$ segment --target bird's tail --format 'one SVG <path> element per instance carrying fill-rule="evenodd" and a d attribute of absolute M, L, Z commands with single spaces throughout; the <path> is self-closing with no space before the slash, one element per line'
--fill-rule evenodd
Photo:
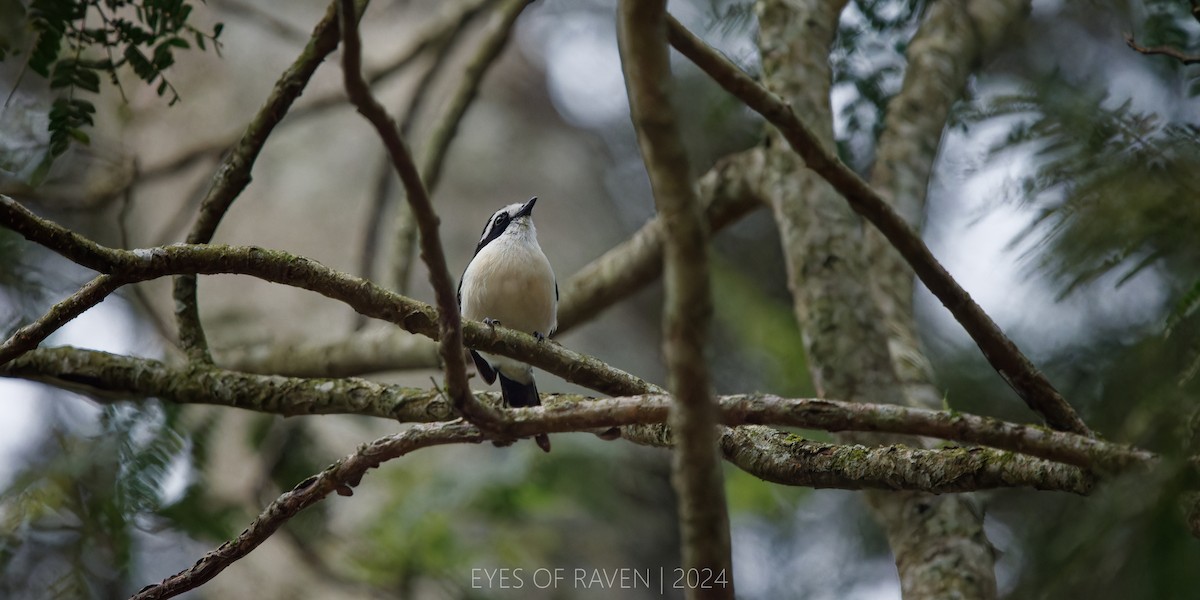
<path fill-rule="evenodd" d="M 507 377 L 502 373 L 498 373 L 501 386 L 502 396 L 505 404 L 513 408 L 536 406 L 541 406 L 540 398 L 535 383 L 531 377 L 529 384 L 521 383 Z M 544 452 L 550 452 L 550 442 L 546 434 L 539 434 L 533 439 Z"/>

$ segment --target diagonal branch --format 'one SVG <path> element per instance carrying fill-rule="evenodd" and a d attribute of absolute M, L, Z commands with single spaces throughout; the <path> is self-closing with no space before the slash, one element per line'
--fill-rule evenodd
<path fill-rule="evenodd" d="M 219 353 L 220 364 L 244 371 L 301 376 L 346 376 L 402 369 L 433 368 L 438 367 L 436 347 L 422 338 L 415 338 L 404 331 L 389 330 L 361 333 L 328 343 L 294 346 L 276 343 L 267 346 Z M 593 319 L 602 311 L 646 286 L 662 273 L 663 231 L 661 220 L 657 217 L 650 220 L 627 240 L 585 266 L 562 283 L 558 335 Z M 710 232 L 721 230 L 764 204 L 756 185 L 762 170 L 762 152 L 754 149 L 721 161 L 699 181 L 698 192 L 705 209 L 706 225 Z"/>
<path fill-rule="evenodd" d="M 1090 476 L 1079 469 L 993 450 L 973 448 L 926 450 L 895 446 L 874 448 L 813 442 L 762 427 L 724 428 L 720 444 L 729 461 L 766 480 L 787 485 L 847 489 L 918 489 L 935 493 L 958 492 L 997 488 L 1020 487 L 1088 494 L 1094 485 Z M 296 514 L 335 493 L 349 497 L 368 470 L 422 448 L 451 444 L 478 443 L 488 439 L 481 431 L 464 422 L 417 425 L 404 432 L 380 438 L 305 480 L 272 502 L 241 534 L 200 558 L 192 567 L 141 589 L 132 600 L 161 600 L 197 588 L 249 554 Z M 573 431 L 569 413 L 557 413 L 542 408 L 540 417 L 517 422 L 515 431 L 523 434 Z M 663 426 L 642 426 L 629 438 L 637 443 L 667 448 L 672 444 L 671 431 Z"/>
<path fill-rule="evenodd" d="M 664 227 L 661 216 L 650 220 L 628 239 L 585 266 L 563 283 L 561 304 L 559 310 L 559 335 L 593 318 L 602 311 L 647 285 L 661 275 L 663 268 Z M 762 170 L 762 155 L 757 148 L 720 160 L 698 183 L 699 202 L 704 207 L 705 227 L 710 233 L 718 231 L 765 204 L 755 184 Z"/>
<path fill-rule="evenodd" d="M 477 96 L 484 77 L 500 56 L 508 41 L 517 19 L 531 0 L 504 0 L 497 9 L 479 45 L 465 67 L 462 78 L 424 145 L 421 173 L 431 193 L 438 187 L 449 148 L 467 111 Z M 411 214 L 401 208 L 395 219 L 393 255 L 391 261 L 392 274 L 397 291 L 406 289 L 412 260 L 412 252 L 416 234 Z"/>
<path fill-rule="evenodd" d="M 405 188 L 407 197 L 420 231 L 421 254 L 428 267 L 430 283 L 434 289 L 439 315 L 439 352 L 444 363 L 448 393 L 457 411 L 472 422 L 487 430 L 504 421 L 502 415 L 491 407 L 481 404 L 471 395 L 466 373 L 461 321 L 453 281 L 449 274 L 438 229 L 439 219 L 434 211 L 418 170 L 394 120 L 374 97 L 361 72 L 361 42 L 358 31 L 354 0 L 340 0 L 340 16 L 342 25 L 344 82 L 348 96 L 359 112 L 373 125 L 391 157 L 393 165 Z"/>
<path fill-rule="evenodd" d="M 686 597 L 734 598 L 729 523 L 721 466 L 716 450 L 717 409 L 712 394 L 705 350 L 712 308 L 708 260 L 707 231 L 692 183 L 691 172 L 670 99 L 671 76 L 666 33 L 666 1 L 622 0 L 618 5 L 618 42 L 633 123 L 664 233 L 664 272 L 665 294 L 663 313 L 664 348 L 673 398 L 670 422 L 676 438 L 672 464 L 672 483 L 676 491 L 682 542 L 683 567 L 728 575 L 728 583 L 707 591 L 688 590 Z"/>
<path fill-rule="evenodd" d="M 1057 429 L 1087 434 L 1089 430 L 1073 409 L 1056 389 L 940 264 L 917 234 L 893 211 L 879 194 L 819 142 L 815 134 L 801 121 L 788 104 L 746 75 L 735 65 L 671 18 L 669 28 L 670 43 L 708 74 L 720 85 L 774 125 L 811 170 L 817 173 L 842 195 L 853 210 L 874 224 L 900 253 L 927 287 L 950 311 L 977 344 L 991 365 L 1031 408 Z"/>
<path fill-rule="evenodd" d="M 8 197 L 0 195 L 0 224 L 57 251 L 56 243 L 62 241 L 69 258 L 78 258 L 80 264 L 108 273 L 123 284 L 182 274 L 232 274 L 249 275 L 268 281 L 310 290 L 343 302 L 360 313 L 396 324 L 407 331 L 435 339 L 440 335 L 438 312 L 431 306 L 391 292 L 363 279 L 336 271 L 309 259 L 263 248 L 184 244 L 129 251 L 107 248 L 77 236 L 67 238 L 62 234 L 71 232 L 58 225 L 38 218 Z M 577 384 L 614 396 L 660 391 L 659 387 L 554 343 L 539 343 L 531 336 L 502 327 L 491 327 L 471 320 L 463 326 L 464 340 L 473 348 L 519 359 Z M 39 331 L 40 335 L 14 335 L 0 345 L 0 366 L 34 347 L 53 331 L 47 323 L 51 318 L 69 320 L 104 298 L 93 292 L 84 301 L 70 300 L 29 326 Z"/>
<path fill-rule="evenodd" d="M 346 496 L 353 495 L 352 487 L 356 486 L 367 471 L 389 460 L 422 448 L 453 443 L 477 443 L 484 439 L 480 431 L 464 423 L 443 423 L 441 424 L 416 426 L 402 433 L 385 437 L 364 446 L 354 453 L 338 461 L 320 473 L 301 482 L 270 504 L 238 537 L 223 544 L 200 559 L 191 567 L 160 582 L 143 588 L 130 600 L 159 600 L 173 597 L 203 585 L 233 563 L 247 555 L 264 542 L 287 521 L 304 509 L 322 500 L 333 492 Z"/>
<path fill-rule="evenodd" d="M 1132 34 L 1125 33 L 1124 38 L 1127 45 L 1135 51 L 1144 55 L 1161 55 L 1169 57 L 1185 65 L 1200 64 L 1200 55 L 1196 55 L 1188 54 L 1176 48 L 1164 45 L 1148 47 L 1137 44 Z"/>
<path fill-rule="evenodd" d="M 295 100 L 303 91 L 312 75 L 323 60 L 338 44 L 337 15 L 335 5 L 331 4 L 302 52 L 277 81 L 266 102 L 253 119 L 236 145 L 224 158 L 213 178 L 211 187 L 202 202 L 199 214 L 187 237 L 187 242 L 193 244 L 208 243 L 212 238 L 220 221 L 234 201 L 250 182 L 252 168 L 269 135 L 284 117 Z M 191 360 L 212 363 L 199 316 L 196 278 L 191 276 L 183 276 L 176 279 L 173 291 L 181 345 Z"/>

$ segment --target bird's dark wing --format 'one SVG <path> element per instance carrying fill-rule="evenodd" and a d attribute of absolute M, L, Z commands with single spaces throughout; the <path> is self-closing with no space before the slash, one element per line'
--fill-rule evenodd
<path fill-rule="evenodd" d="M 532 380 L 529 384 L 524 384 L 508 378 L 501 373 L 499 377 L 501 385 L 502 395 L 505 405 L 516 408 L 542 405 L 540 399 L 536 385 Z M 538 446 L 545 452 L 550 452 L 551 444 L 546 434 L 537 434 L 534 439 Z"/>
<path fill-rule="evenodd" d="M 489 385 L 495 382 L 497 373 L 492 367 L 479 353 L 474 350 L 470 350 L 470 354 L 479 374 Z"/>

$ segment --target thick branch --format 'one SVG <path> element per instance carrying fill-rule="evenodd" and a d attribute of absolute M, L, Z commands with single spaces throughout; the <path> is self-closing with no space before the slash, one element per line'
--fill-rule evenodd
<path fill-rule="evenodd" d="M 454 418 L 450 404 L 437 391 L 376 383 L 361 379 L 312 379 L 249 374 L 208 367 L 172 367 L 157 361 L 66 347 L 37 349 L 0 368 L 0 375 L 34 380 L 106 399 L 153 397 L 176 404 L 211 404 L 288 416 L 346 414 L 380 417 L 405 422 L 431 422 Z M 777 425 L 836 432 L 847 431 L 878 432 L 913 435 L 987 446 L 1068 464 L 1106 474 L 1148 468 L 1159 460 L 1152 452 L 1078 435 L 973 415 L 881 404 L 843 402 L 823 399 L 784 398 L 766 394 L 721 396 L 718 400 L 721 422 L 726 425 Z M 537 418 L 545 411 L 565 420 L 572 414 L 571 426 L 580 429 L 666 422 L 670 398 L 661 394 L 646 394 L 602 400 L 573 394 L 545 394 L 545 407 L 510 411 L 515 423 Z M 481 402 L 498 405 L 497 394 L 476 393 Z"/>
<path fill-rule="evenodd" d="M 331 4 L 320 22 L 316 26 L 306 47 L 275 84 L 265 104 L 257 113 L 236 145 L 225 157 L 214 176 L 211 187 L 202 202 L 199 214 L 187 237 L 187 243 L 201 244 L 210 242 L 219 223 L 235 199 L 250 182 L 253 165 L 270 134 L 287 113 L 295 99 L 301 94 L 312 75 L 323 60 L 338 45 L 338 31 L 335 5 Z M 196 279 L 190 275 L 175 279 L 174 294 L 181 346 L 193 360 L 211 362 L 199 316 Z"/>
<path fill-rule="evenodd" d="M 817 136 L 801 121 L 788 104 L 753 80 L 729 61 L 675 21 L 671 19 L 669 33 L 671 43 L 728 91 L 740 99 L 774 125 L 811 170 L 817 173 L 841 194 L 855 211 L 876 226 L 905 259 L 928 288 L 951 312 L 981 349 L 987 360 L 1029 406 L 1055 428 L 1078 433 L 1089 433 L 1087 427 L 1057 390 L 943 268 L 917 234 L 892 210 L 878 193 L 818 141 Z"/>
<path fill-rule="evenodd" d="M 401 137 L 396 123 L 372 94 L 361 72 L 361 45 L 353 0 L 340 0 L 340 8 L 343 42 L 343 67 L 345 88 L 350 99 L 360 113 L 373 125 L 391 157 L 393 165 L 405 188 L 407 198 L 420 231 L 421 254 L 428 267 L 430 282 L 434 290 L 439 314 L 439 352 L 444 363 L 447 390 L 457 411 L 465 417 L 487 429 L 504 420 L 498 411 L 477 402 L 470 393 L 465 364 L 462 359 L 464 353 L 461 318 L 458 308 L 454 284 L 448 270 L 438 229 L 440 221 L 433 208 L 410 152 Z"/>
<path fill-rule="evenodd" d="M 876 190 L 909 225 L 919 230 L 924 210 L 928 182 L 952 105 L 961 97 L 969 77 L 989 47 L 1002 38 L 1028 6 L 1028 0 L 954 0 L 930 4 L 906 51 L 907 64 L 900 92 L 888 102 L 883 130 L 879 137 L 870 181 Z M 902 595 L 907 598 L 933 598 L 954 597 L 986 599 L 998 597 L 992 549 L 984 534 L 984 517 L 970 499 L 955 497 L 931 498 L 924 494 L 872 494 L 868 499 L 884 526 L 898 566 Z M 868 286 L 880 311 L 892 369 L 909 405 L 935 409 L 942 404 L 942 394 L 934 383 L 932 366 L 922 350 L 913 308 L 914 276 L 901 256 L 875 227 L 866 229 L 863 241 Z M 922 440 L 927 448 L 934 440 Z"/>
<path fill-rule="evenodd" d="M 717 411 L 712 395 L 705 350 L 712 309 L 708 264 L 707 232 L 692 185 L 691 172 L 670 99 L 671 77 L 666 32 L 666 1 L 622 0 L 618 6 L 618 39 L 633 123 L 664 231 L 664 347 L 674 401 L 670 422 L 676 437 L 671 476 L 677 493 L 684 567 L 730 575 L 730 584 L 708 590 L 688 589 L 687 597 L 734 598 L 729 526 L 722 473 L 715 442 Z"/>
<path fill-rule="evenodd" d="M 360 313 L 396 324 L 407 331 L 435 339 L 439 336 L 438 314 L 431 306 L 388 291 L 368 281 L 333 270 L 314 261 L 282 252 L 253 247 L 234 247 L 219 245 L 178 245 L 130 251 L 112 249 L 89 243 L 93 249 L 82 257 L 126 284 L 177 274 L 237 274 L 254 276 L 264 280 L 306 289 L 343 302 Z M 613 396 L 661 391 L 656 386 L 554 343 L 539 343 L 529 335 L 502 327 L 492 327 L 472 321 L 463 326 L 464 341 L 472 348 L 520 359 L 579 385 Z M 0 366 L 34 347 L 52 331 L 43 323 L 58 313 L 53 312 L 33 324 L 45 335 L 13 337 L 0 346 Z M 0 224 L 22 233 L 30 227 L 32 215 L 9 198 L 0 195 Z M 70 301 L 67 319 L 76 316 L 103 299 L 92 294 L 86 302 Z M 58 225 L 41 221 L 51 228 L 66 231 Z"/>
<path fill-rule="evenodd" d="M 984 448 L 960 448 L 933 450 L 896 446 L 869 447 L 840 445 L 810 441 L 765 427 L 740 427 L 726 431 L 721 440 L 721 447 L 729 461 L 748 472 L 775 483 L 820 488 L 841 488 L 846 477 L 855 481 L 858 489 L 904 490 L 938 494 L 967 492 L 994 488 L 1025 487 L 1087 495 L 1094 486 L 1093 477 L 1079 468 Z"/>

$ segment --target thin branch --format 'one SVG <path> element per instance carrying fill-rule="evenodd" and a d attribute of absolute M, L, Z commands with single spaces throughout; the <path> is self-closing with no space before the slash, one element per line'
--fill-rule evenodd
<path fill-rule="evenodd" d="M 469 420 L 488 430 L 503 422 L 501 413 L 478 402 L 470 393 L 463 357 L 464 353 L 462 327 L 453 280 L 449 274 L 438 229 L 439 222 L 416 166 L 395 122 L 373 95 L 361 71 L 361 45 L 354 0 L 341 0 L 339 13 L 342 26 L 344 87 L 350 100 L 375 129 L 391 157 L 393 165 L 405 188 L 407 199 L 419 226 L 422 257 L 428 267 L 430 282 L 434 290 L 439 314 L 439 352 L 444 362 L 447 389 L 457 411 Z"/>
<path fill-rule="evenodd" d="M 209 243 L 220 221 L 233 202 L 250 182 L 252 168 L 269 135 L 286 114 L 294 101 L 303 91 L 312 75 L 324 59 L 338 44 L 337 13 L 332 3 L 322 19 L 316 26 L 305 48 L 275 84 L 266 102 L 253 119 L 236 145 L 225 157 L 213 178 L 212 185 L 201 204 L 200 211 L 187 237 L 187 242 L 193 244 Z M 197 283 L 194 276 L 183 276 L 176 279 L 173 294 L 175 302 L 180 344 L 191 359 L 198 362 L 212 363 L 200 320 L 197 295 Z"/>
<path fill-rule="evenodd" d="M 531 0 L 503 0 L 492 17 L 494 23 L 490 24 L 474 53 L 465 66 L 462 79 L 451 97 L 446 103 L 445 111 L 437 121 L 424 145 L 421 173 L 430 193 L 437 189 L 440 182 L 444 164 L 450 146 L 467 111 L 478 94 L 484 77 L 496 62 L 507 44 L 516 21 Z M 411 268 L 416 229 L 413 225 L 412 216 L 400 209 L 395 217 L 393 254 L 391 263 L 392 275 L 398 290 L 405 289 Z"/>
<path fill-rule="evenodd" d="M 499 56 L 506 45 L 516 20 L 531 0 L 504 0 L 493 17 L 497 21 L 484 36 L 478 48 L 464 69 L 463 78 L 454 94 L 447 103 L 444 115 L 437 123 L 425 145 L 425 156 L 421 172 L 430 189 L 436 189 L 440 181 L 445 157 L 450 144 L 455 137 L 463 117 L 478 93 L 483 78 Z"/>
<path fill-rule="evenodd" d="M 348 376 L 404 369 L 437 368 L 436 351 L 404 331 L 391 329 L 377 333 L 358 334 L 328 343 L 294 346 L 279 344 L 243 351 L 232 351 L 220 354 L 221 363 L 240 370 L 300 376 Z M 602 311 L 646 286 L 661 274 L 663 235 L 661 220 L 653 217 L 627 240 L 590 263 L 561 284 L 562 297 L 559 309 L 559 335 L 594 318 Z M 701 179 L 698 187 L 709 230 L 715 233 L 764 204 L 755 184 L 762 170 L 762 153 L 755 149 L 723 160 Z"/>
<path fill-rule="evenodd" d="M 1031 408 L 1057 429 L 1085 434 L 1091 433 L 1079 416 L 1056 389 L 940 264 L 921 239 L 874 189 L 818 142 L 816 135 L 801 121 L 788 104 L 756 82 L 672 18 L 669 24 L 670 43 L 708 74 L 720 85 L 778 128 L 807 166 L 822 177 L 845 198 L 853 210 L 875 225 L 906 260 L 929 290 L 946 306 L 976 343 L 992 366 Z"/>
<path fill-rule="evenodd" d="M 372 70 L 366 77 L 373 87 L 400 73 L 463 21 L 471 18 L 494 0 L 471 0 L 460 11 L 422 30 L 422 36 L 385 65 Z M 238 141 L 237 134 L 201 144 L 185 151 L 163 163 L 152 165 L 142 173 L 142 180 L 164 177 L 181 170 L 205 158 L 218 157 Z M 322 113 L 327 110 L 345 106 L 344 94 L 340 92 L 320 94 L 288 111 L 288 117 L 279 126 L 284 127 L 301 122 L 305 119 Z"/>
<path fill-rule="evenodd" d="M 310 379 L 248 374 L 211 367 L 171 367 L 162 362 L 70 347 L 37 349 L 0 368 L 0 375 L 37 381 L 91 395 L 105 402 L 133 397 L 155 397 L 169 403 L 217 405 L 286 416 L 352 414 L 413 423 L 450 420 L 455 416 L 450 404 L 435 390 L 381 384 L 361 379 Z M 851 431 L 892 433 L 937 438 L 959 443 L 987 446 L 1075 466 L 1106 474 L 1151 468 L 1158 463 L 1158 456 L 1145 450 L 1065 432 L 974 415 L 882 404 L 842 402 L 824 399 L 786 398 L 765 394 L 719 396 L 720 421 L 726 425 L 777 425 L 834 432 Z M 543 397 L 545 406 L 511 411 L 514 423 L 539 420 L 544 413 L 552 413 L 570 428 L 580 429 L 665 423 L 671 399 L 662 394 L 649 393 L 603 400 L 574 394 L 548 394 Z M 498 394 L 475 393 L 482 403 L 499 405 Z"/>
<path fill-rule="evenodd" d="M 0 347 L 0 366 L 28 350 L 33 349 L 55 331 L 88 309 L 100 303 L 103 299 L 126 283 L 120 278 L 109 275 L 100 275 L 83 286 L 75 293 L 55 305 L 43 316 L 31 323 L 22 327 L 12 334 Z"/>
<path fill-rule="evenodd" d="M 214 0 L 214 4 L 221 10 L 233 16 L 251 23 L 256 23 L 265 30 L 276 35 L 285 40 L 295 42 L 307 42 L 308 34 L 301 29 L 276 16 L 272 13 L 253 4 L 236 0 Z"/>
<path fill-rule="evenodd" d="M 405 139 L 410 139 L 418 119 L 423 114 L 425 104 L 433 88 L 433 83 L 439 74 L 443 73 L 457 43 L 475 17 L 487 6 L 491 5 L 495 0 L 488 0 L 463 11 L 431 46 L 436 48 L 433 58 L 416 84 L 400 126 L 400 134 Z M 393 239 L 402 241 L 395 244 L 391 261 L 391 288 L 398 293 L 407 295 L 416 244 L 416 225 L 409 206 L 405 203 L 397 206 L 394 218 Z M 380 170 L 367 224 L 368 230 L 361 257 L 362 273 L 365 277 L 370 277 L 371 269 L 382 232 L 384 211 L 393 195 L 394 189 L 390 160 L 385 157 L 384 168 Z M 360 319 L 358 324 L 360 328 L 366 323 Z"/>
<path fill-rule="evenodd" d="M 1169 57 L 1179 62 L 1184 65 L 1200 64 L 1200 55 L 1194 55 L 1188 54 L 1174 47 L 1164 45 L 1149 47 L 1140 46 L 1135 41 L 1133 35 L 1129 33 L 1125 33 L 1124 38 L 1127 45 L 1132 49 L 1144 55 L 1161 55 Z"/>
<path fill-rule="evenodd" d="M 987 449 L 920 450 L 900 446 L 868 447 L 814 442 L 761 427 L 724 429 L 721 439 L 722 448 L 731 462 L 758 476 L 777 483 L 822 488 L 857 489 L 913 489 L 941 493 L 1020 487 L 1088 494 L 1094 485 L 1090 477 L 1080 469 Z M 139 591 L 132 600 L 159 600 L 173 597 L 203 584 L 259 546 L 292 517 L 334 493 L 349 497 L 367 472 L 385 462 L 423 448 L 450 444 L 479 443 L 487 439 L 481 431 L 464 422 L 417 425 L 401 433 L 378 439 L 300 483 L 270 504 L 240 535 L 208 553 L 189 568 Z M 520 433 L 570 431 L 569 420 L 548 411 L 540 419 L 521 422 Z M 643 427 L 644 435 L 632 437 L 639 443 L 660 447 L 672 445 L 670 431 L 663 427 Z"/>
<path fill-rule="evenodd" d="M 664 229 L 664 347 L 674 401 L 670 422 L 676 439 L 672 464 L 672 480 L 677 496 L 684 568 L 729 575 L 728 583 L 708 590 L 688 589 L 687 598 L 734 598 L 728 514 L 721 463 L 716 451 L 717 408 L 712 395 L 705 348 L 712 311 L 706 226 L 693 188 L 690 169 L 670 97 L 671 76 L 666 31 L 666 1 L 622 0 L 618 5 L 618 41 L 632 119 L 653 192 L 655 204 Z"/>
<path fill-rule="evenodd" d="M 382 438 L 364 446 L 354 453 L 335 463 L 320 473 L 303 481 L 274 501 L 237 537 L 205 555 L 191 567 L 156 584 L 145 586 L 131 600 L 159 600 L 172 597 L 196 588 L 212 579 L 228 566 L 249 554 L 296 514 L 333 493 L 349 496 L 368 470 L 377 467 L 384 462 L 422 448 L 453 443 L 478 443 L 484 439 L 479 430 L 464 423 L 444 423 L 433 425 L 418 425 L 402 433 Z"/>

